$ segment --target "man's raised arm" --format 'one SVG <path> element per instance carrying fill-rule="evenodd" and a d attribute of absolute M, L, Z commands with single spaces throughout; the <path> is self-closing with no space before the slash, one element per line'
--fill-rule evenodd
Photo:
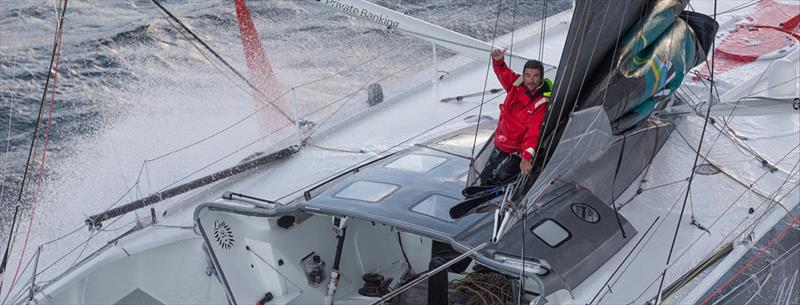
<path fill-rule="evenodd" d="M 504 54 L 506 49 L 495 49 L 490 52 L 492 59 L 493 70 L 497 76 L 499 81 L 503 87 L 507 92 L 511 89 L 513 83 L 519 76 L 510 69 L 506 64 L 504 60 Z"/>

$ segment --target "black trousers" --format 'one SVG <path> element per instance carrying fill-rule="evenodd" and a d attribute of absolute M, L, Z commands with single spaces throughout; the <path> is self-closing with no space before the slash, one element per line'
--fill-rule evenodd
<path fill-rule="evenodd" d="M 522 159 L 516 154 L 511 154 L 503 151 L 496 147 L 494 147 L 484 167 L 479 176 L 481 185 L 499 185 L 508 182 L 521 172 L 519 165 Z"/>
<path fill-rule="evenodd" d="M 463 273 L 471 262 L 471 258 L 465 258 L 446 269 L 428 278 L 428 305 L 448 305 L 448 271 L 456 273 Z M 429 269 L 431 270 L 441 266 L 462 254 L 454 250 L 449 244 L 437 241 L 433 241 L 431 252 L 431 260 L 429 264 Z"/>

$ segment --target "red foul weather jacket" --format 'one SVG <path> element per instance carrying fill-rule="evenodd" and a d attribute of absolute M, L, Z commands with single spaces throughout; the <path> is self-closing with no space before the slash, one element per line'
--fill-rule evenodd
<path fill-rule="evenodd" d="M 506 64 L 504 60 L 493 61 L 493 69 L 503 87 L 506 91 L 507 95 L 503 103 L 499 105 L 500 111 L 500 116 L 494 139 L 495 146 L 505 153 L 517 153 L 525 160 L 531 160 L 533 152 L 537 149 L 541 124 L 545 117 L 550 89 L 549 81 L 544 81 L 545 85 L 529 93 L 527 88 L 522 85 L 522 76 L 512 71 Z M 538 90 L 547 91 L 537 94 Z"/>

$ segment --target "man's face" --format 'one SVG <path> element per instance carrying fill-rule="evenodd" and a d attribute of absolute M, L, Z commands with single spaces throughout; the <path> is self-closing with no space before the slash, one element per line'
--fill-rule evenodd
<path fill-rule="evenodd" d="M 523 70 L 523 84 L 527 89 L 532 90 L 536 88 L 541 84 L 542 80 L 542 75 L 538 69 L 528 68 Z"/>

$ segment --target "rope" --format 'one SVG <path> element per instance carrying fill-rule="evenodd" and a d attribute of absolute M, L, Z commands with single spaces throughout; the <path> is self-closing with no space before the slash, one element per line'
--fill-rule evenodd
<path fill-rule="evenodd" d="M 724 288 L 726 287 L 742 274 L 743 272 L 751 267 L 753 263 L 770 249 L 771 249 L 775 242 L 779 240 L 791 229 L 800 221 L 800 215 L 796 215 L 788 225 L 768 242 L 756 255 L 749 259 L 747 263 L 725 282 L 719 287 L 715 290 L 709 296 L 699 303 L 700 305 L 704 305 L 710 301 L 714 297 Z"/>
<path fill-rule="evenodd" d="M 344 103 L 343 103 L 333 112 L 329 115 L 319 124 L 316 127 L 308 136 L 304 138 L 304 142 L 305 141 L 312 137 L 318 130 L 319 132 L 321 126 L 325 124 L 337 113 L 346 105 L 349 103 L 356 94 L 364 89 L 371 83 L 373 83 L 372 79 L 378 75 L 377 72 L 374 76 L 355 91 L 331 103 L 331 105 L 344 99 Z M 392 77 L 402 72 L 407 70 L 425 60 L 424 58 L 423 58 L 395 72 L 377 80 L 374 82 L 379 82 Z M 382 70 L 387 67 L 391 63 L 388 63 L 378 70 Z"/>
<path fill-rule="evenodd" d="M 326 177 L 311 183 L 289 192 L 275 200 L 280 201 L 284 199 L 315 185 L 321 181 L 326 181 L 343 173 L 358 167 L 382 156 L 386 153 L 412 140 L 428 133 L 462 116 L 478 108 L 479 104 L 451 117 L 428 129 L 414 135 L 400 142 L 369 157 L 345 167 Z M 488 103 L 499 97 L 501 95 L 498 95 L 484 102 L 484 103 Z"/>
<path fill-rule="evenodd" d="M 662 274 L 658 289 L 658 293 L 656 303 L 659 304 L 662 302 L 662 288 L 674 249 L 684 212 L 695 174 L 695 169 L 699 160 L 701 149 L 706 132 L 710 116 L 710 111 L 711 107 L 708 107 L 696 154 L 694 160 L 689 179 L 686 193 L 679 217 L 670 246 L 664 270 Z M 714 82 L 715 50 L 715 40 L 712 44 L 712 51 L 710 73 L 710 80 L 713 85 Z M 714 0 L 714 19 L 716 22 L 717 4 L 717 0 Z M 710 90 L 709 96 L 713 96 L 714 92 L 715 86 L 712 86 Z"/>
<path fill-rule="evenodd" d="M 5 196 L 6 183 L 7 170 L 8 158 L 10 150 L 10 145 L 12 124 L 13 106 L 15 102 L 16 92 L 12 89 L 10 102 L 8 108 L 8 120 L 6 148 L 4 157 L 3 166 L 3 174 L 1 180 L 2 185 L 0 188 L 0 201 L 2 201 Z M 12 61 L 14 64 L 12 67 L 12 82 L 16 81 L 15 73 L 17 64 L 16 60 L 16 56 L 12 56 Z M 2 268 L 0 268 L 0 274 L 2 274 Z"/>
<path fill-rule="evenodd" d="M 774 202 L 779 205 L 783 208 L 788 211 L 784 205 L 780 202 L 773 200 L 769 195 L 758 189 L 754 187 L 754 183 L 748 184 L 738 177 L 724 169 L 723 167 L 716 164 L 707 157 L 707 155 L 702 155 L 700 156 L 710 164 L 718 169 L 723 174 L 731 179 L 735 182 L 745 187 L 750 191 L 755 194 L 766 199 Z M 680 131 L 676 129 L 676 131 L 678 134 L 691 149 L 696 152 L 700 152 L 693 149 L 693 148 L 686 138 Z M 767 173 L 772 172 L 769 167 Z"/>
<path fill-rule="evenodd" d="M 541 63 L 543 61 L 544 45 L 544 43 L 546 39 L 546 33 L 547 11 L 547 6 L 548 0 L 544 0 L 542 14 L 542 19 L 540 33 L 539 50 L 538 59 Z M 544 75 L 541 76 L 544 77 Z M 551 90 L 553 89 L 552 87 Z"/>
<path fill-rule="evenodd" d="M 6 178 L 8 159 L 10 148 L 11 133 L 13 108 L 14 102 L 15 104 L 16 91 L 11 91 L 11 100 L 9 104 L 8 121 L 7 136 L 6 151 L 4 157 L 3 168 L 2 187 L 0 187 L 0 202 L 2 202 L 5 197 L 6 182 Z M 17 204 L 14 209 L 11 226 L 9 228 L 9 236 L 7 240 L 6 246 L 2 260 L 0 263 L 0 292 L 2 292 L 3 281 L 3 277 L 6 268 L 8 257 L 12 244 L 14 229 L 19 210 L 19 204 Z M 15 74 L 17 65 L 16 56 L 12 56 L 12 60 L 14 64 L 12 68 L 12 81 L 16 80 Z"/>
<path fill-rule="evenodd" d="M 49 135 L 52 125 L 52 116 L 54 105 L 54 101 L 57 85 L 58 73 L 62 44 L 63 24 L 68 0 L 64 0 L 63 4 L 63 8 L 59 17 L 59 22 L 54 39 L 53 52 L 51 56 L 51 70 L 49 70 L 45 88 L 37 119 L 34 137 L 29 154 L 29 159 L 27 163 L 24 176 L 26 176 L 32 159 L 32 153 L 38 131 L 41 117 L 44 109 L 44 101 L 47 95 L 47 84 L 48 86 L 51 73 L 53 77 L 53 82 L 51 94 L 46 128 L 44 134 L 44 145 L 43 143 L 41 162 L 39 170 L 39 174 L 36 181 L 36 188 L 33 194 L 31 211 L 29 217 L 28 226 L 19 261 L 7 294 L 2 303 L 4 305 L 16 285 L 21 265 L 24 258 L 33 225 L 33 222 L 38 201 L 37 196 L 40 192 L 42 179 L 44 175 L 47 148 L 49 141 Z M 23 181 L 18 199 L 18 206 L 21 200 L 25 185 L 23 176 Z M 55 68 L 52 69 L 53 62 L 55 62 Z"/>
<path fill-rule="evenodd" d="M 639 245 L 649 233 L 653 227 L 658 221 L 660 218 L 660 216 L 657 216 L 645 232 L 627 254 L 605 282 L 587 305 L 591 305 L 600 294 L 608 286 L 610 292 L 610 288 L 608 285 L 611 280 L 624 264 L 630 256 Z"/>
<path fill-rule="evenodd" d="M 718 216 L 715 220 L 708 228 L 709 230 L 715 226 L 722 218 L 750 189 L 745 189 L 726 209 L 723 213 Z M 671 268 L 687 254 L 705 235 L 699 235 L 676 259 L 669 267 Z M 716 245 L 717 248 L 728 239 L 728 237 L 738 231 L 738 229 L 748 218 L 744 218 L 732 231 L 731 229 L 722 241 Z M 643 290 L 635 300 L 638 300 L 662 275 L 659 275 L 653 279 L 649 285 Z M 761 180 L 770 171 L 766 170 L 762 175 L 757 178 L 753 183 L 754 184 Z M 776 192 L 782 188 L 787 184 L 786 179 L 783 184 L 776 189 Z M 794 149 L 780 159 L 782 160 L 789 156 Z M 760 208 L 768 200 L 765 200 L 756 208 Z M 670 213 L 677 203 L 677 201 L 667 213 Z M 795 165 L 796 168 L 800 164 L 800 160 Z M 760 218 L 754 221 L 754 224 L 758 222 Z M 747 231 L 745 229 L 739 236 Z"/>
<path fill-rule="evenodd" d="M 512 12 L 511 33 L 511 40 L 509 50 L 509 54 L 514 54 L 513 51 L 514 40 L 515 30 L 515 20 L 517 8 L 517 0 L 514 0 L 514 6 Z M 509 56 L 509 67 L 513 67 L 512 62 L 514 56 Z M 544 77 L 544 75 L 541 76 Z"/>
<path fill-rule="evenodd" d="M 480 124 L 482 116 L 482 109 L 484 104 L 489 72 L 493 64 L 494 59 L 490 57 L 490 59 L 487 65 L 484 81 L 483 88 L 481 95 L 481 102 L 479 106 L 478 118 L 475 131 L 475 135 L 473 141 L 470 157 L 471 160 L 468 166 L 468 170 L 473 167 L 475 158 L 475 148 L 477 143 L 477 139 L 479 132 Z M 490 50 L 494 50 L 495 40 L 500 13 L 501 12 L 502 0 L 498 2 L 497 11 L 493 33 Z M 513 27 L 512 29 L 512 36 L 513 34 Z M 512 40 L 512 47 L 513 45 L 513 38 Z"/>
<path fill-rule="evenodd" d="M 150 0 L 173 20 L 177 23 L 198 42 L 221 62 L 252 89 L 256 92 L 270 105 L 290 122 L 293 123 L 297 123 L 279 107 L 269 100 L 266 94 L 262 92 L 245 77 L 237 70 L 232 66 L 214 50 L 192 31 L 182 22 L 168 10 L 155 0 Z"/>
<path fill-rule="evenodd" d="M 546 163 L 550 156 L 550 151 L 555 149 L 551 149 L 555 138 L 556 138 L 554 133 L 547 145 L 543 145 L 546 137 L 540 137 L 538 146 L 540 149 L 537 149 L 537 154 L 538 156 L 538 151 L 542 148 L 546 147 L 546 150 L 543 162 Z M 580 31 L 585 31 L 588 24 L 588 14 L 584 14 L 581 18 L 578 22 L 576 28 Z M 554 126 L 552 131 L 554 132 L 558 129 L 562 116 L 566 114 L 563 107 L 556 116 L 556 122 Z M 554 115 L 552 111 L 548 111 L 545 121 L 544 126 L 549 126 L 549 124 Z M 554 88 L 561 87 L 565 77 L 561 77 L 563 78 L 557 79 L 559 83 L 554 85 Z M 580 47 L 581 41 L 577 47 L 579 51 L 576 55 L 574 59 L 576 63 L 579 57 L 580 59 Z M 587 5 L 587 6 L 591 4 L 591 1 L 585 1 L 587 2 L 576 2 L 576 6 L 579 3 Z M 573 35 L 572 46 L 576 40 L 578 35 Z M 572 84 L 567 84 L 567 92 Z M 560 63 L 561 67 L 565 65 Z M 554 99 L 558 96 L 553 96 Z"/>
<path fill-rule="evenodd" d="M 337 76 L 373 61 L 379 58 L 386 56 L 392 50 L 398 50 L 398 48 L 387 48 L 387 50 L 366 60 L 350 66 L 348 68 L 331 73 L 326 76 L 322 77 L 299 84 L 283 92 L 278 96 L 272 99 L 271 102 L 274 102 L 299 88 L 305 87 L 321 81 L 329 79 L 333 76 Z M 238 120 L 232 124 L 218 131 L 213 133 L 206 137 L 150 159 L 145 160 L 146 162 L 160 159 L 192 147 L 206 141 L 219 135 L 242 123 L 267 108 L 270 104 L 266 104 L 246 116 Z M 254 95 L 252 91 L 242 87 L 215 64 L 182 30 L 169 19 L 166 19 L 188 42 L 216 69 L 229 80 L 238 88 L 256 100 L 263 103 L 260 98 Z M 315 110 L 303 116 L 304 119 L 317 112 L 332 105 L 341 100 L 340 99 Z M 353 92 L 353 94 L 357 93 L 358 91 Z"/>

